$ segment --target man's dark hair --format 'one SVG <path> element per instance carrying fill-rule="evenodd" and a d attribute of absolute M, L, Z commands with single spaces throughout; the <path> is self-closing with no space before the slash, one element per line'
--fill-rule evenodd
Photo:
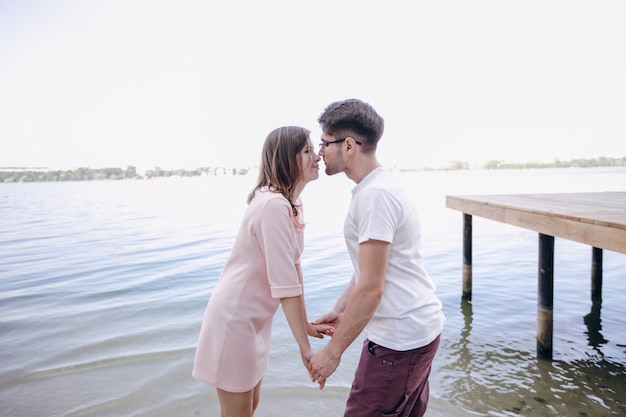
<path fill-rule="evenodd" d="M 364 141 L 364 149 L 375 149 L 378 142 L 382 136 L 384 129 L 384 120 L 375 110 L 371 105 L 358 99 L 348 99 L 346 100 L 334 102 L 327 106 L 319 117 L 318 121 L 323 131 L 328 134 L 336 137 L 349 135 L 351 134 L 359 136 L 359 139 Z"/>

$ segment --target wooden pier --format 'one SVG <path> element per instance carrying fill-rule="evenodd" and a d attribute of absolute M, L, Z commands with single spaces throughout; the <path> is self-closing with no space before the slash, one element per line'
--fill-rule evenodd
<path fill-rule="evenodd" d="M 593 299 L 600 299 L 602 288 L 602 253 L 604 249 L 626 254 L 626 192 L 594 192 L 586 193 L 474 195 L 446 196 L 446 207 L 463 212 L 463 297 L 471 300 L 472 286 L 472 216 L 477 216 L 539 232 L 537 336 L 537 352 L 539 357 L 552 359 L 553 321 L 553 300 L 554 238 L 559 237 L 592 246 L 591 261 L 591 293 Z"/>

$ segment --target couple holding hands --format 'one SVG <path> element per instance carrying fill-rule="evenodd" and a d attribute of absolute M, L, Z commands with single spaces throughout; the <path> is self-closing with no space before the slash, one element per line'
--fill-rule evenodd
<path fill-rule="evenodd" d="M 281 305 L 311 379 L 322 389 L 326 381 L 339 365 L 342 355 L 363 330 L 366 336 L 343 417 L 388 416 L 421 417 L 425 413 L 429 395 L 428 379 L 445 320 L 434 284 L 424 268 L 421 250 L 419 219 L 415 208 L 392 174 L 377 161 L 376 150 L 384 129 L 384 119 L 368 104 L 356 98 L 330 103 L 318 118 L 322 131 L 319 154 L 315 152 L 308 129 L 294 126 L 281 127 L 271 132 L 264 142 L 257 183 L 248 197 L 248 205 L 231 252 L 208 302 L 201 328 L 192 373 L 196 379 L 217 389 L 222 417 L 252 417 L 260 399 L 261 380 L 268 367 L 272 318 Z M 300 196 L 307 183 L 319 177 L 319 161 L 323 158 L 327 176 L 342 172 L 355 183 L 344 227 L 344 235 L 354 274 L 332 309 L 313 322 L 307 318 L 303 292 L 303 279 L 300 261 L 304 245 L 304 216 Z M 320 338 L 331 335 L 329 343 L 318 352 L 312 353 L 308 336 Z"/>

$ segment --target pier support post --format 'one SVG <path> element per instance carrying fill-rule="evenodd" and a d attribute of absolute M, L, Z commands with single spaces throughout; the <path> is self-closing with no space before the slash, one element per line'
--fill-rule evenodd
<path fill-rule="evenodd" d="M 472 215 L 464 213 L 463 216 L 463 269 L 462 298 L 466 300 L 471 300 L 472 294 Z"/>
<path fill-rule="evenodd" d="M 539 358 L 546 359 L 552 359 L 553 347 L 553 308 L 554 276 L 553 272 L 554 266 L 554 237 L 539 233 L 538 289 L 537 333 L 537 353 Z"/>
<path fill-rule="evenodd" d="M 603 249 L 599 248 L 593 247 L 592 252 L 591 284 L 591 295 L 593 301 L 601 300 L 602 298 L 603 265 Z"/>

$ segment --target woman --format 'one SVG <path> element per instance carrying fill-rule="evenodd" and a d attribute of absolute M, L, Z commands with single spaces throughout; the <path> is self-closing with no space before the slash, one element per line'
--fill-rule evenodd
<path fill-rule="evenodd" d="M 304 221 L 300 195 L 307 183 L 318 178 L 320 157 L 314 152 L 308 129 L 289 126 L 276 129 L 267 136 L 263 147 L 258 182 L 248 197 L 248 206 L 231 252 L 208 303 L 202 325 L 193 368 L 193 377 L 210 386 L 216 387 L 221 407 L 221 417 L 252 416 L 259 402 L 261 380 L 268 366 L 272 319 L 280 304 L 299 348 L 303 363 L 307 369 L 312 353 L 307 335 L 320 338 L 333 332 L 330 325 L 314 325 L 308 322 L 304 302 L 302 273 L 299 261 L 303 250 L 303 237 Z"/>

